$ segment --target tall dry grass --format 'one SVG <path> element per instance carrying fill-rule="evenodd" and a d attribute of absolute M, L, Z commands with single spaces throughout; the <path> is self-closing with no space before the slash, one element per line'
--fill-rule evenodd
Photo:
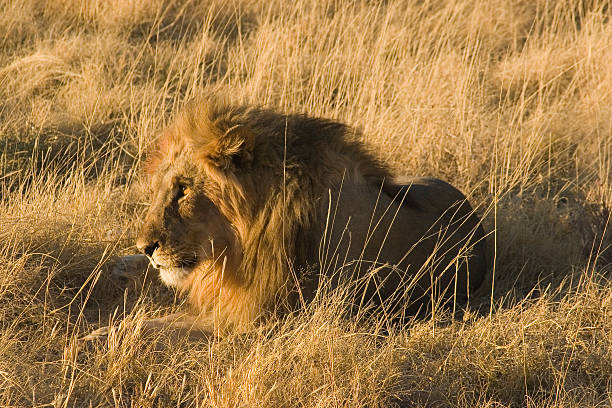
<path fill-rule="evenodd" d="M 608 225 L 612 195 L 612 26 L 609 0 L 519 1 L 306 1 L 184 0 L 76 1 L 0 0 L 0 389 L 0 406 L 303 406 L 602 407 L 612 405 L 612 292 Z M 203 89 L 223 89 L 233 100 L 340 119 L 363 129 L 366 139 L 399 174 L 432 175 L 448 180 L 466 192 L 485 217 L 493 266 L 492 295 L 473 299 L 474 309 L 456 321 L 443 314 L 416 320 L 402 330 L 384 328 L 384 321 L 358 325 L 340 317 L 332 298 L 254 332 L 204 343 L 176 344 L 139 333 L 141 319 L 181 306 L 153 277 L 125 286 L 108 278 L 108 267 L 117 255 L 134 252 L 133 237 L 147 199 L 138 170 L 147 147 L 175 110 Z M 76 338 L 100 324 L 111 322 L 117 327 L 106 343 L 77 348 Z"/>

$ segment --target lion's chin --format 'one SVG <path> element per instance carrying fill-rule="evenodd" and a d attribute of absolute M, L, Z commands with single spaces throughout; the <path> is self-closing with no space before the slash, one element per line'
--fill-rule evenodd
<path fill-rule="evenodd" d="M 159 271 L 162 282 L 166 285 L 170 287 L 179 287 L 181 283 L 191 272 L 194 268 L 186 267 L 160 267 Z"/>

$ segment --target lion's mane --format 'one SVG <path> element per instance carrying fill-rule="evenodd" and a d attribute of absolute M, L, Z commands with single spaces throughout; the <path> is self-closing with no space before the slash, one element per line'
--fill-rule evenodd
<path fill-rule="evenodd" d="M 147 171 L 154 175 L 162 164 L 187 153 L 191 160 L 186 165 L 194 167 L 207 178 L 205 194 L 229 223 L 237 239 L 239 248 L 222 261 L 213 260 L 199 266 L 176 286 L 187 295 L 197 313 L 217 328 L 247 326 L 266 314 L 290 307 L 299 297 L 312 297 L 301 283 L 305 279 L 304 271 L 317 262 L 321 225 L 325 224 L 326 214 L 321 209 L 322 201 L 328 197 L 330 189 L 337 189 L 344 184 L 372 184 L 378 186 L 391 179 L 389 171 L 359 142 L 360 134 L 352 128 L 334 121 L 293 114 L 284 114 L 247 106 L 235 106 L 215 100 L 211 102 L 195 102 L 190 104 L 163 133 L 148 160 Z M 419 207 L 419 203 L 411 203 L 408 195 L 402 205 Z"/>

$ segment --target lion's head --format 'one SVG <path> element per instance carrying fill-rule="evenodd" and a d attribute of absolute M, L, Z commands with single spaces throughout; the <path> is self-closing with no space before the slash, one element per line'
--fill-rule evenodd
<path fill-rule="evenodd" d="M 212 267 L 217 263 L 229 263 L 233 266 L 239 262 L 241 251 L 236 229 L 215 203 L 222 199 L 219 187 L 198 164 L 194 156 L 194 150 L 189 141 L 178 137 L 170 131 L 164 135 L 156 155 L 151 158 L 150 165 L 151 186 L 153 193 L 152 202 L 137 240 L 137 247 L 149 257 L 153 266 L 159 269 L 161 278 L 167 285 L 180 288 L 183 281 L 194 269 Z"/>
<path fill-rule="evenodd" d="M 234 265 L 240 256 L 241 252 L 234 227 L 211 200 L 206 192 L 206 183 L 199 173 L 189 167 L 186 154 L 182 153 L 173 163 L 165 162 L 151 182 L 155 193 L 145 223 L 139 235 L 137 245 L 149 258 L 154 267 L 159 268 L 162 280 L 169 286 L 180 286 L 181 281 L 186 277 L 198 266 L 204 263 L 227 262 L 228 258 Z"/>

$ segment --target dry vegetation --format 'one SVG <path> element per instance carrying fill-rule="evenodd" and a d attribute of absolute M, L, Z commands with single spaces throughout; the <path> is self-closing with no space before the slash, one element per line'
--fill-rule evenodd
<path fill-rule="evenodd" d="M 612 261 L 608 225 L 612 195 L 612 9 L 609 1 L 483 0 L 408 1 L 160 0 L 0 0 L 0 406 L 363 407 L 401 406 L 456 407 L 608 407 L 612 405 Z M 398 173 L 443 177 L 467 193 L 485 217 L 494 272 L 493 295 L 473 298 L 473 309 L 454 321 L 442 311 L 434 317 L 419 318 L 402 330 L 385 328 L 385 322 L 355 323 L 341 317 L 332 298 L 300 314 L 268 325 L 256 332 L 194 344 L 175 344 L 138 333 L 142 318 L 165 312 L 181 303 L 152 277 L 134 284 L 112 281 L 107 270 L 117 256 L 135 251 L 133 238 L 147 199 L 139 171 L 144 154 L 159 129 L 184 102 L 203 89 L 223 89 L 235 100 L 341 119 L 365 130 L 367 140 Z M 105 342 L 79 348 L 76 338 L 110 320 L 119 328 Z"/>

